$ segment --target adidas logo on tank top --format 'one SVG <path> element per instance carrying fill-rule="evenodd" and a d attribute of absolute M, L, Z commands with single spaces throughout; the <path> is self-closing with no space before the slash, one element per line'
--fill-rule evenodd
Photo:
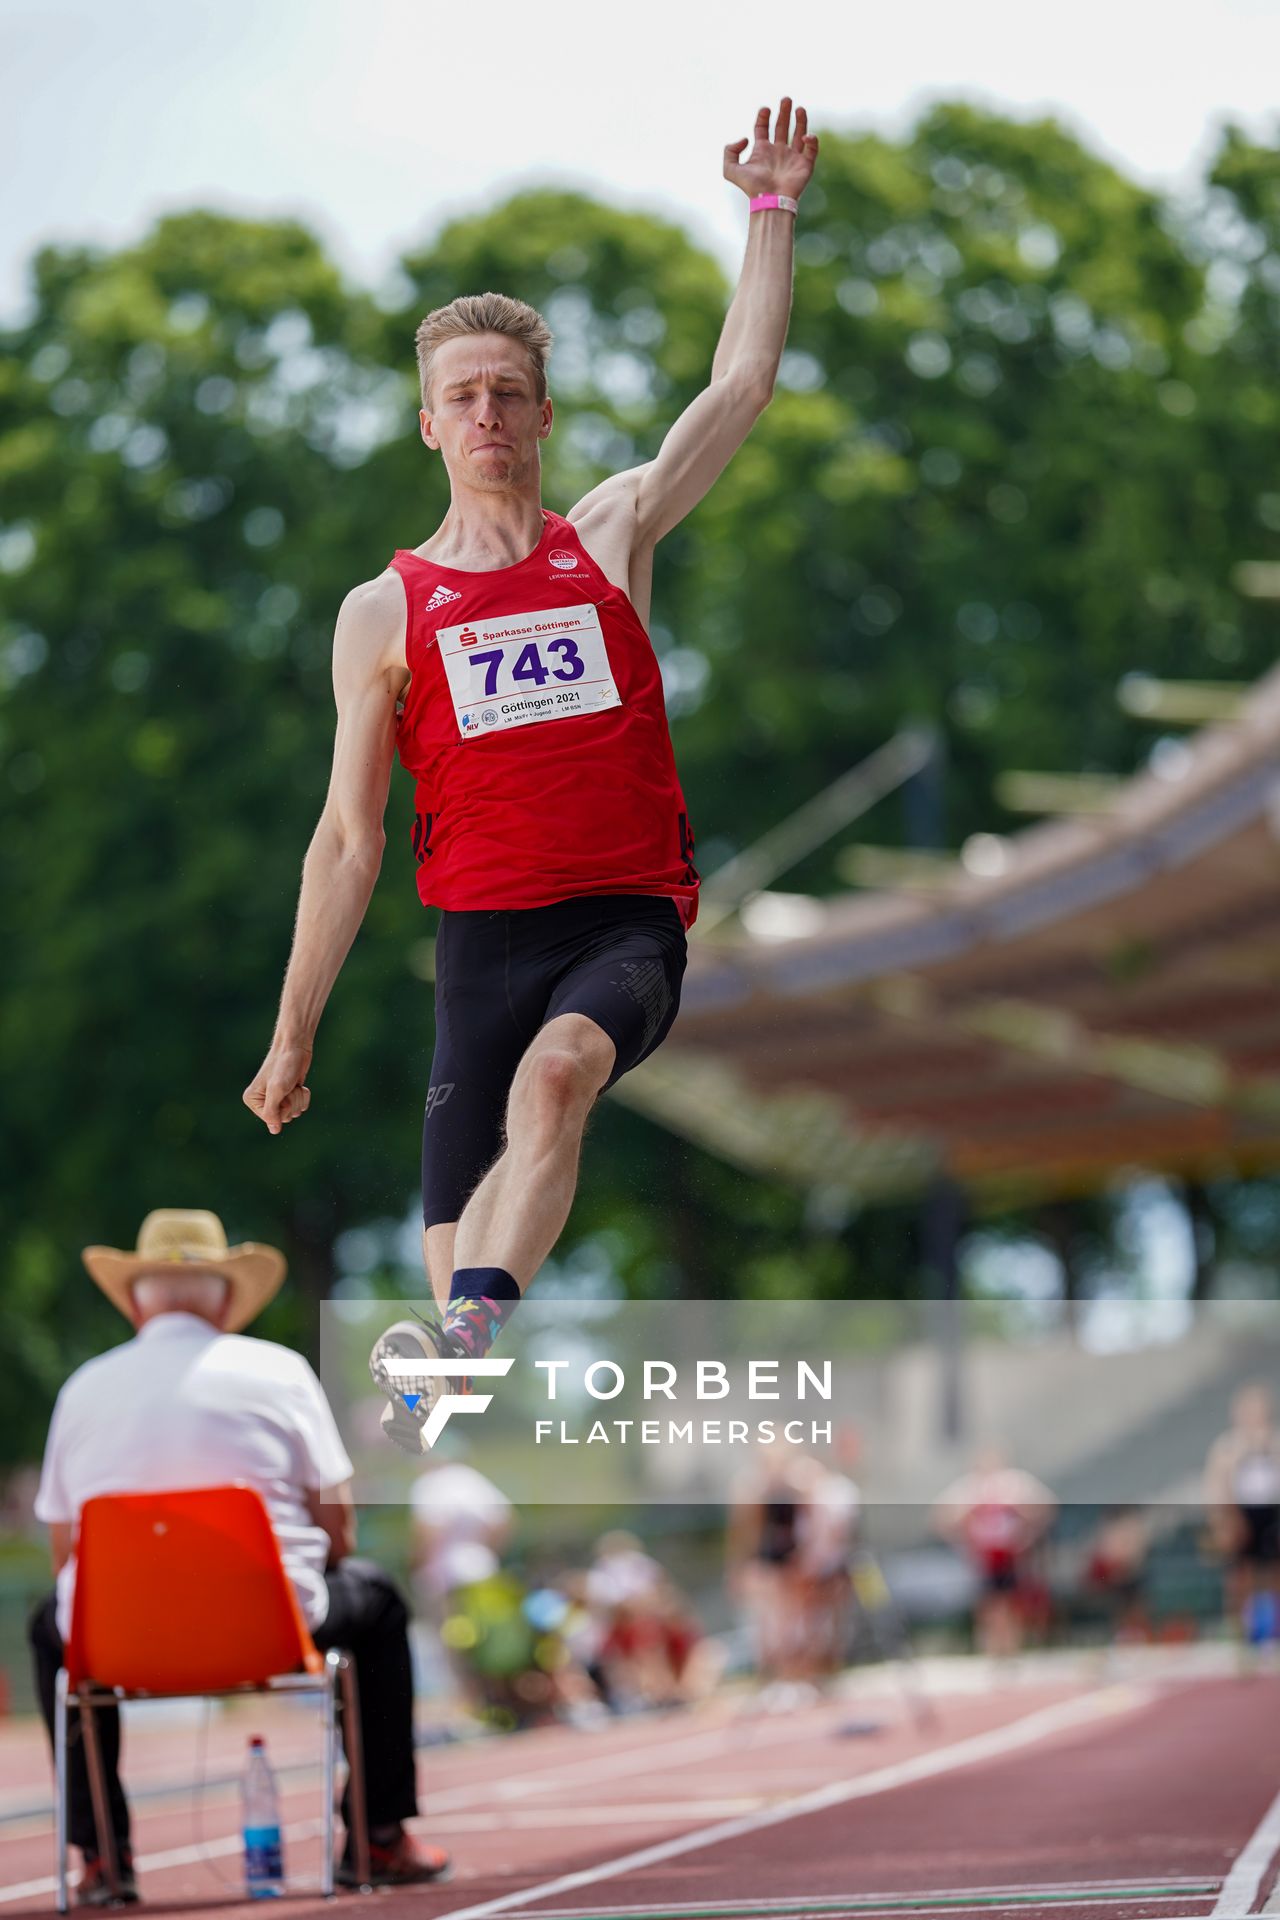
<path fill-rule="evenodd" d="M 430 613 L 435 611 L 452 602 L 460 600 L 462 596 L 459 592 L 449 589 L 443 585 L 438 585 L 426 605 L 424 611 Z"/>

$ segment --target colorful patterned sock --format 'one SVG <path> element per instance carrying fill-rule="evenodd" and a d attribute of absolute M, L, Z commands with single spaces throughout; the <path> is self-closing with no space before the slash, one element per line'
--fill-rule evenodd
<path fill-rule="evenodd" d="M 445 1346 L 452 1356 L 478 1359 L 486 1355 L 521 1297 L 517 1283 L 509 1273 L 499 1268 L 456 1269 L 452 1277 L 449 1303 L 444 1317 L 442 1330 Z"/>

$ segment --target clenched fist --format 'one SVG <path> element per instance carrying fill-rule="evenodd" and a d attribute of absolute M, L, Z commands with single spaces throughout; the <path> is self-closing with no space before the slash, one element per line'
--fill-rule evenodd
<path fill-rule="evenodd" d="M 312 1047 L 275 1040 L 259 1071 L 242 1096 L 246 1106 L 260 1118 L 273 1135 L 280 1133 L 284 1125 L 305 1113 L 310 1103 L 310 1090 L 304 1083 L 312 1056 Z"/>

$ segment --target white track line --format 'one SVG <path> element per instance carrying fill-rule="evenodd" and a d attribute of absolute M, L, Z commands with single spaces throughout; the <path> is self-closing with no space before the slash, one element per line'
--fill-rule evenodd
<path fill-rule="evenodd" d="M 665 1744 L 656 1738 L 613 1749 L 609 1752 L 475 1780 L 462 1786 L 419 1795 L 419 1812 L 424 1818 L 462 1810 L 491 1808 L 495 1800 L 518 1799 L 562 1788 L 570 1790 L 606 1778 L 666 1771 L 672 1763 L 682 1765 L 777 1742 L 796 1741 L 804 1736 L 783 1717 L 755 1725 L 745 1740 L 741 1720 L 725 1721 Z M 239 1776 L 221 1776 L 200 1782 L 185 1777 L 166 1785 L 154 1782 L 131 1800 L 136 1807 L 158 1808 L 177 1800 L 187 1801 L 200 1786 L 204 1805 L 238 1798 Z M 53 1821 L 54 1800 L 31 1802 L 28 1789 L 21 1789 L 25 1802 L 11 1813 L 0 1813 L 0 1842 L 22 1837 L 27 1820 Z M 297 1761 L 277 1771 L 285 1794 L 302 1797 L 319 1783 L 324 1769 L 319 1761 Z M 449 1754 L 450 1748 L 419 1749 L 419 1754 Z"/>
<path fill-rule="evenodd" d="M 1104 1715 L 1130 1710 L 1150 1698 L 1149 1691 L 1123 1686 L 1106 1688 L 1036 1712 L 1001 1728 L 872 1772 L 830 1784 L 789 1801 L 625 1854 L 593 1867 L 448 1913 L 447 1920 L 482 1920 L 482 1916 L 505 1912 L 688 1853 L 741 1837 L 802 1816 L 998 1757 Z"/>
<path fill-rule="evenodd" d="M 877 1915 L 899 1916 L 906 1920 L 917 1914 L 990 1914 L 1017 1912 L 1031 1915 L 1065 1906 L 1073 1909 L 1094 1907 L 1112 1912 L 1126 1904 L 1114 1895 L 1090 1895 L 1069 1890 L 1039 1898 L 1035 1907 L 1029 1905 L 1026 1896 L 1010 1895 L 1006 1901 L 974 1898 L 969 1904 L 946 1897 L 931 1903 L 931 1896 L 892 1896 L 879 1903 L 860 1895 L 851 1897 L 844 1908 L 830 1906 L 828 1896 L 808 1905 L 802 1898 L 765 1910 L 749 1905 L 718 1909 L 722 1917 L 730 1911 L 741 1920 L 876 1920 Z M 1143 1913 L 1174 1904 L 1201 1903 L 1205 1911 L 1189 1920 L 1209 1920 L 1208 1894 L 1178 1894 L 1152 1895 L 1136 1892 L 1132 1901 Z M 586 1920 L 635 1920 L 639 1909 L 581 1909 Z M 645 1911 L 644 1920 L 688 1920 L 681 1910 L 656 1907 Z M 530 1914 L 518 1913 L 513 1920 L 542 1920 L 542 1909 Z"/>
<path fill-rule="evenodd" d="M 916 1893 L 880 1891 L 843 1896 L 836 1894 L 816 1896 L 825 1902 L 847 1899 L 850 1905 L 879 1905 L 913 1900 L 948 1902 L 969 1899 L 979 1900 L 1007 1896 L 1023 1900 L 1030 1896 L 1047 1898 L 1067 1895 L 1118 1899 L 1158 1885 L 1167 1899 L 1208 1899 L 1221 1883 L 1216 1875 L 1152 1875 L 1138 1878 L 1044 1883 L 1022 1882 L 935 1888 Z M 590 1907 L 543 1909 L 536 1920 L 593 1920 L 593 1916 L 608 1916 L 608 1920 L 634 1920 L 634 1916 L 660 1911 L 674 1920 L 702 1913 L 717 1902 L 711 1895 L 704 1899 L 659 1907 L 643 1903 L 613 1908 L 594 1903 Z M 772 1897 L 741 1901 L 743 1914 L 794 1913 L 798 1900 Z"/>
<path fill-rule="evenodd" d="M 419 1811 L 428 1816 L 520 1798 L 634 1774 L 667 1773 L 670 1768 L 776 1743 L 799 1742 L 805 1734 L 784 1717 L 755 1726 L 745 1738 L 742 1722 L 734 1721 L 666 1743 L 655 1738 L 602 1755 L 581 1757 L 561 1764 L 489 1780 L 479 1779 L 460 1787 L 423 1795 Z"/>
<path fill-rule="evenodd" d="M 1252 1913 L 1266 1872 L 1280 1847 L 1280 1793 L 1266 1810 L 1261 1822 L 1232 1865 L 1213 1911 L 1213 1920 L 1241 1920 Z"/>
<path fill-rule="evenodd" d="M 562 1828 L 573 1830 L 582 1825 L 691 1825 L 701 1818 L 724 1818 L 744 1814 L 771 1804 L 766 1796 L 751 1795 L 693 1804 L 687 1801 L 668 1803 L 637 1801 L 617 1806 L 495 1808 L 487 1812 L 478 1811 L 450 1814 L 445 1829 L 419 1815 L 417 1826 L 444 1833 L 520 1830 L 541 1831 Z"/>

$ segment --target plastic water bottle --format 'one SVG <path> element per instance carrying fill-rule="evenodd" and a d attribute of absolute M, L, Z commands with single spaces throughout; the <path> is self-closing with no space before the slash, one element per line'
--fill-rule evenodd
<path fill-rule="evenodd" d="M 250 1738 L 245 1768 L 241 1780 L 242 1816 L 246 1894 L 253 1899 L 275 1898 L 283 1895 L 284 1877 L 277 1786 L 262 1736 Z"/>
<path fill-rule="evenodd" d="M 1265 1646 L 1274 1643 L 1280 1636 L 1280 1610 L 1275 1593 L 1264 1591 L 1252 1595 L 1246 1606 L 1244 1617 L 1245 1636 L 1249 1644 L 1256 1646 Z"/>

